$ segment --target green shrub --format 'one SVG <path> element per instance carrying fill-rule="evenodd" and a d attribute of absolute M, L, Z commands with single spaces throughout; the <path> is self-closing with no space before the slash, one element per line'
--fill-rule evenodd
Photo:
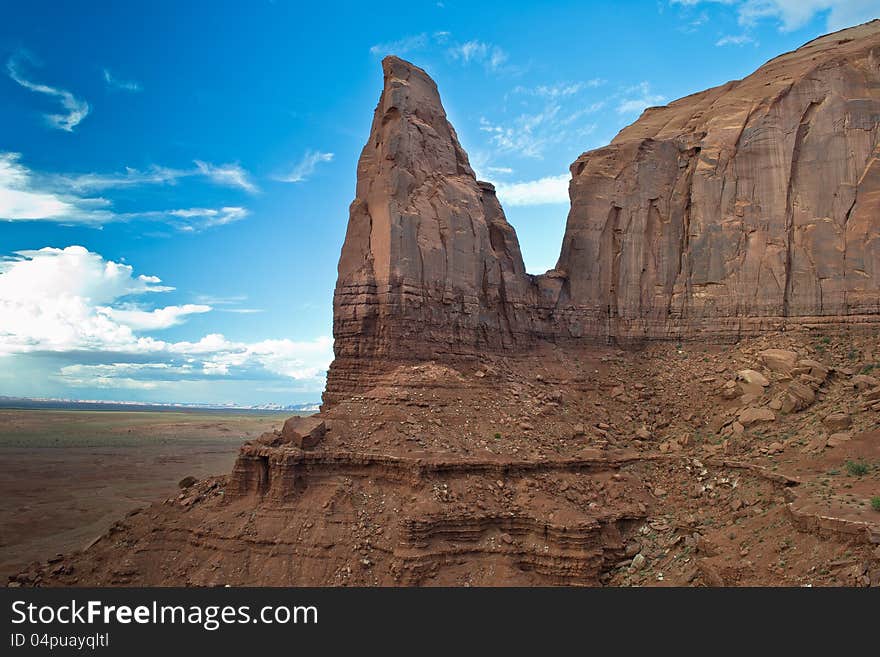
<path fill-rule="evenodd" d="M 855 476 L 862 476 L 868 473 L 870 468 L 866 463 L 859 461 L 846 461 L 846 467 L 849 474 Z"/>
<path fill-rule="evenodd" d="M 880 512 L 880 496 L 875 496 L 871 498 L 871 506 L 874 511 L 876 511 Z"/>
<path fill-rule="evenodd" d="M 499 440 L 503 437 L 502 436 L 500 432 L 496 432 L 493 437 L 497 440 Z"/>

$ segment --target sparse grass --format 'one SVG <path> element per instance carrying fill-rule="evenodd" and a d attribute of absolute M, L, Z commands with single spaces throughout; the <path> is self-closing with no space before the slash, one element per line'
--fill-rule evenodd
<path fill-rule="evenodd" d="M 871 507 L 874 511 L 880 512 L 880 495 L 876 496 L 873 496 L 870 501 Z"/>
<path fill-rule="evenodd" d="M 868 364 L 863 366 L 861 370 L 861 374 L 868 374 L 874 370 L 876 367 L 877 369 L 877 364 L 871 363 L 873 364 Z"/>
<path fill-rule="evenodd" d="M 866 475 L 870 471 L 870 467 L 868 464 L 861 461 L 853 461 L 851 460 L 846 462 L 847 471 L 850 475 L 855 476 L 861 476 Z"/>
<path fill-rule="evenodd" d="M 827 336 L 823 336 L 820 340 L 820 343 L 826 345 L 830 344 L 831 340 L 831 338 Z"/>

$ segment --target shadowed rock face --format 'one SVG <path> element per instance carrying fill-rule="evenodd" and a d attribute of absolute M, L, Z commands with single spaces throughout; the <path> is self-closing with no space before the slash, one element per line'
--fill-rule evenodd
<path fill-rule="evenodd" d="M 571 207 L 557 268 L 539 277 L 526 274 L 515 232 L 506 220 L 491 185 L 477 181 L 443 109 L 436 86 L 423 70 L 392 56 L 383 61 L 385 86 L 358 167 L 358 182 L 340 262 L 334 301 L 335 361 L 329 373 L 325 402 L 368 384 L 371 373 L 388 361 L 470 358 L 484 351 L 525 350 L 539 341 L 598 340 L 626 344 L 651 339 L 725 339 L 804 324 L 869 325 L 880 319 L 880 22 L 876 21 L 818 39 L 771 61 L 750 76 L 647 111 L 608 146 L 582 154 L 571 167 Z"/>

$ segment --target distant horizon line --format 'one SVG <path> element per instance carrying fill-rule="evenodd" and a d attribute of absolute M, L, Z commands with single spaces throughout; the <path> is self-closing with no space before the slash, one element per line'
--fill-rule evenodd
<path fill-rule="evenodd" d="M 88 399 L 76 399 L 56 397 L 36 397 L 0 395 L 0 408 L 8 407 L 16 402 L 24 402 L 34 404 L 66 404 L 151 407 L 222 410 L 245 410 L 286 411 L 319 410 L 320 401 L 285 404 L 269 402 L 261 404 L 240 404 L 232 402 L 219 403 L 179 402 L 159 402 L 124 400 Z"/>

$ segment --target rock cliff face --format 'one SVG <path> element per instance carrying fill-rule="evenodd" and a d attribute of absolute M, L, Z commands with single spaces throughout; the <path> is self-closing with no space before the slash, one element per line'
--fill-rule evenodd
<path fill-rule="evenodd" d="M 540 340 L 634 343 L 650 339 L 728 340 L 770 329 L 783 329 L 805 324 L 870 325 L 880 318 L 880 24 L 876 21 L 815 40 L 771 61 L 750 76 L 647 111 L 608 146 L 582 154 L 571 167 L 571 207 L 557 268 L 539 277 L 526 274 L 515 233 L 506 220 L 491 184 L 477 181 L 443 109 L 435 84 L 423 70 L 392 56 L 384 61 L 385 85 L 358 168 L 358 183 L 340 263 L 334 302 L 335 361 L 329 375 L 326 402 L 362 387 L 382 362 L 475 356 L 481 352 L 528 349 Z"/>
<path fill-rule="evenodd" d="M 610 318 L 611 333 L 618 338 L 692 336 L 723 337 L 807 321 L 860 322 L 880 313 L 880 166 L 877 159 L 880 124 L 880 22 L 875 22 L 824 37 L 767 63 L 751 76 L 646 111 L 636 123 L 623 130 L 609 146 L 582 155 L 572 166 L 571 208 L 558 267 L 566 273 L 568 285 L 559 303 L 577 308 L 570 331 Z"/>

